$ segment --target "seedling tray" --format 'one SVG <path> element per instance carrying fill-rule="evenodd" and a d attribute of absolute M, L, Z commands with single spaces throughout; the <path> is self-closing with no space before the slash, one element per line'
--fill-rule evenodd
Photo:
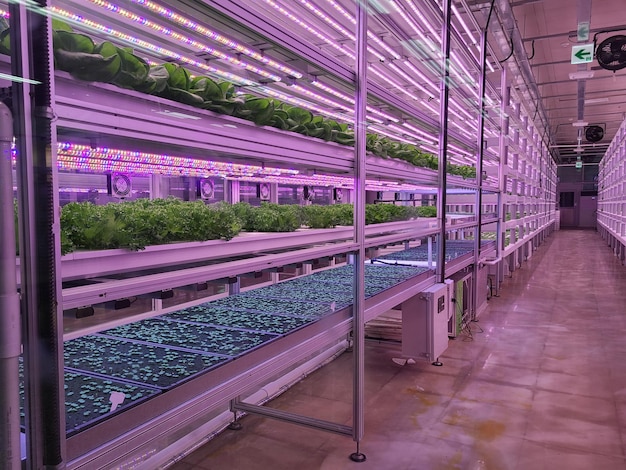
<path fill-rule="evenodd" d="M 213 368 L 228 360 L 228 357 L 187 352 L 167 347 L 140 343 L 97 335 L 91 335 L 64 342 L 64 354 L 65 366 L 77 370 L 145 384 L 163 389 L 167 389 L 184 381 L 195 375 Z"/>
<path fill-rule="evenodd" d="M 209 325 L 168 320 L 161 318 L 153 318 L 103 331 L 103 335 L 142 341 L 149 343 L 167 345 L 189 351 L 201 351 L 235 357 L 253 349 L 277 337 L 277 335 L 272 334 L 233 329 Z"/>
<path fill-rule="evenodd" d="M 325 303 L 295 300 L 277 299 L 270 299 L 241 295 L 235 295 L 214 301 L 212 304 L 216 306 L 227 308 L 239 309 L 283 315 L 289 315 L 308 318 L 318 318 L 332 311 L 329 303 Z"/>
<path fill-rule="evenodd" d="M 92 375 L 86 373 L 65 369 L 64 374 L 65 408 L 66 432 L 68 437 L 111 416 L 138 404 L 160 393 L 158 389 Z M 20 357 L 19 371 L 20 395 L 20 413 L 23 428 L 25 419 L 24 408 L 24 378 L 23 363 Z M 111 395 L 114 391 L 124 395 L 124 400 L 112 411 Z"/>
<path fill-rule="evenodd" d="M 237 328 L 245 329 L 282 335 L 290 332 L 311 322 L 311 318 L 306 318 L 247 311 L 224 308 L 212 305 L 212 303 L 207 303 L 171 313 L 163 316 L 163 318 Z"/>

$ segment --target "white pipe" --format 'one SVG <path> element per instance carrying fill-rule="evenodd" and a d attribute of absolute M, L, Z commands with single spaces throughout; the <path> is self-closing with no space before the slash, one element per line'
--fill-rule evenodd
<path fill-rule="evenodd" d="M 21 469 L 21 463 L 19 389 L 18 372 L 20 349 L 20 309 L 16 275 L 16 250 L 13 196 L 11 143 L 13 139 L 13 124 L 11 112 L 5 104 L 0 101 L 0 226 L 2 231 L 0 235 L 0 382 L 4 390 L 0 395 L 0 465 L 1 469 Z"/>
<path fill-rule="evenodd" d="M 230 410 L 226 410 L 185 436 L 136 466 L 134 470 L 152 470 L 156 468 L 163 469 L 170 467 L 217 436 L 232 422 L 233 414 Z M 245 403 L 263 404 L 276 397 L 307 376 L 335 359 L 347 349 L 349 345 L 348 340 L 343 340 L 304 363 L 283 375 L 276 380 L 267 384 L 262 388 L 245 399 Z"/>

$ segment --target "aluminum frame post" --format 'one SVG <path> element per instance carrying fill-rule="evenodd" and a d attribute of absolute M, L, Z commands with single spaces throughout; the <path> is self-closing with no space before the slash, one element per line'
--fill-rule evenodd
<path fill-rule="evenodd" d="M 480 60 L 479 88 L 480 104 L 480 112 L 478 118 L 477 154 L 476 175 L 477 188 L 476 197 L 476 217 L 477 225 L 475 229 L 474 246 L 474 281 L 473 286 L 474 290 L 472 310 L 472 320 L 476 319 L 478 304 L 478 290 L 486 287 L 478 285 L 480 262 L 481 239 L 482 223 L 482 197 L 483 179 L 482 174 L 483 170 L 484 148 L 484 135 L 486 104 L 485 98 L 486 88 L 486 65 L 487 49 L 488 45 L 487 40 L 487 34 L 492 11 L 491 9 L 485 27 L 481 32 L 480 43 L 480 51 L 481 55 Z"/>
<path fill-rule="evenodd" d="M 367 69 L 367 37 L 368 7 L 366 1 L 358 0 L 356 4 L 356 55 L 355 120 L 355 153 L 354 218 L 355 236 L 354 240 L 358 245 L 354 267 L 353 342 L 354 365 L 353 386 L 353 439 L 356 443 L 356 451 L 350 455 L 350 459 L 356 462 L 362 462 L 366 460 L 366 455 L 360 452 L 360 443 L 364 434 L 364 375 L 365 295 L 364 291 L 365 233 L 365 211 L 366 137 Z"/>
<path fill-rule="evenodd" d="M 445 283 L 445 254 L 446 222 L 447 157 L 448 137 L 448 114 L 450 71 L 451 15 L 452 11 L 451 4 L 451 0 L 444 0 L 443 5 L 442 48 L 442 77 L 440 85 L 440 118 L 438 179 L 437 198 L 437 213 L 441 224 L 437 249 L 437 256 L 436 273 L 440 283 Z"/>
<path fill-rule="evenodd" d="M 12 82 L 12 99 L 17 156 L 22 321 L 24 354 L 25 424 L 27 468 L 65 469 L 66 436 L 65 421 L 62 330 L 61 285 L 59 281 L 60 239 L 58 192 L 56 186 L 56 134 L 52 123 L 53 95 L 52 46 L 50 18 L 47 14 L 47 0 L 38 0 L 27 4 L 14 2 L 9 3 L 11 22 L 11 73 L 24 80 Z"/>
<path fill-rule="evenodd" d="M 499 175 L 498 212 L 498 217 L 496 241 L 497 245 L 496 250 L 496 254 L 498 259 L 502 257 L 502 253 L 504 249 L 504 241 L 503 232 L 505 220 L 504 209 L 504 199 L 503 195 L 506 193 L 505 176 L 505 168 L 508 162 L 509 117 L 508 110 L 510 103 L 510 85 L 508 82 L 508 68 L 503 66 L 501 74 L 501 88 L 502 92 L 501 105 L 501 119 L 500 150 Z"/>

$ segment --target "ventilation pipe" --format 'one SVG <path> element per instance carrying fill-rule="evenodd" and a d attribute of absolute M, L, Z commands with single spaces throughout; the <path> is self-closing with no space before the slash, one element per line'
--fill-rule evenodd
<path fill-rule="evenodd" d="M 13 131 L 12 115 L 9 109 L 4 103 L 0 102 L 0 266 L 0 382 L 4 390 L 0 395 L 0 467 L 9 470 L 21 469 L 20 426 L 19 379 L 20 331 L 20 310 L 16 276 L 16 246 L 14 214 L 11 147 Z"/>

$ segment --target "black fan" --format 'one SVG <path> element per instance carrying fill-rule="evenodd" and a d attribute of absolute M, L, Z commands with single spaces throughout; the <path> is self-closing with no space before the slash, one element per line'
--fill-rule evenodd
<path fill-rule="evenodd" d="M 585 137 L 587 141 L 594 143 L 600 141 L 604 136 L 604 131 L 601 126 L 593 125 L 589 126 L 585 129 Z"/>
<path fill-rule="evenodd" d="M 599 64 L 602 68 L 613 71 L 616 71 L 626 67 L 626 36 L 622 35 L 617 35 L 608 38 L 600 43 L 596 50 L 596 57 Z"/>

